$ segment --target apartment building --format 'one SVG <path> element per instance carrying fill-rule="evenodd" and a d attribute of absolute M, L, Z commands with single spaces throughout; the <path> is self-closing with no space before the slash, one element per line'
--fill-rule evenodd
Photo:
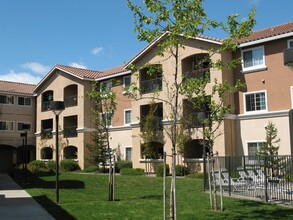
<path fill-rule="evenodd" d="M 53 160 L 55 153 L 55 130 L 56 126 L 55 115 L 50 109 L 50 101 L 64 101 L 65 109 L 59 116 L 60 146 L 60 160 L 65 159 L 73 159 L 77 160 L 82 170 L 88 161 L 86 160 L 87 156 L 90 152 L 87 151 L 87 144 L 91 144 L 91 133 L 94 128 L 91 113 L 92 105 L 90 101 L 86 99 L 86 93 L 91 90 L 93 82 L 97 80 L 110 86 L 112 82 L 108 79 L 114 79 L 121 80 L 121 85 L 117 84 L 113 85 L 113 89 L 117 94 L 117 100 L 122 104 L 118 104 L 117 110 L 114 116 L 112 126 L 114 131 L 110 141 L 111 145 L 116 146 L 120 144 L 122 149 L 129 147 L 132 143 L 128 143 L 124 139 L 129 136 L 129 121 L 124 122 L 124 114 L 128 114 L 131 109 L 130 103 L 122 93 L 123 89 L 123 83 L 127 82 L 127 75 L 131 75 L 129 71 L 124 70 L 122 66 L 113 68 L 103 71 L 95 71 L 59 65 L 55 65 L 51 70 L 40 82 L 35 88 L 33 92 L 37 94 L 36 100 L 37 104 L 36 109 L 36 158 L 42 160 Z"/>
<path fill-rule="evenodd" d="M 26 162 L 35 159 L 35 143 L 36 143 L 34 134 L 35 130 L 35 120 L 36 122 L 35 113 L 35 96 L 37 95 L 32 92 L 36 85 L 4 81 L 0 81 L 0 171 L 8 171 L 12 169 L 14 165 L 25 162 L 25 156 L 26 154 Z M 24 148 L 25 140 L 27 143 L 27 152 L 25 153 L 25 146 Z M 27 137 L 23 135 L 26 131 Z"/>
<path fill-rule="evenodd" d="M 265 127 L 270 122 L 274 123 L 278 131 L 278 136 L 281 140 L 279 144 L 280 145 L 279 152 L 280 155 L 287 155 L 291 154 L 290 149 L 290 144 L 289 121 L 288 114 L 289 110 L 293 108 L 293 71 L 284 65 L 283 56 L 283 51 L 288 48 L 293 47 L 293 22 L 280 25 L 253 32 L 250 36 L 242 39 L 238 41 L 239 47 L 238 52 L 234 54 L 234 57 L 242 57 L 242 67 L 234 71 L 234 75 L 235 79 L 240 79 L 246 83 L 246 88 L 240 92 L 234 97 L 237 104 L 236 117 L 237 125 L 236 131 L 237 137 L 237 155 L 254 155 L 259 145 L 265 141 Z"/>
<path fill-rule="evenodd" d="M 60 65 L 56 65 L 29 93 L 23 93 L 32 98 L 33 113 L 35 122 L 31 130 L 35 132 L 36 159 L 49 160 L 54 159 L 55 151 L 55 118 L 53 113 L 49 108 L 49 101 L 65 101 L 65 109 L 60 116 L 59 123 L 61 134 L 60 160 L 68 158 L 77 160 L 81 168 L 86 167 L 88 154 L 87 145 L 92 142 L 91 137 L 93 127 L 91 112 L 92 103 L 85 98 L 86 92 L 91 89 L 93 82 L 97 81 L 107 87 L 112 87 L 117 96 L 117 108 L 109 127 L 111 148 L 116 149 L 122 159 L 132 160 L 134 167 L 146 168 L 147 163 L 155 164 L 162 161 L 163 151 L 171 155 L 171 142 L 164 129 L 170 127 L 171 115 L 170 105 L 158 99 L 164 100 L 168 99 L 170 86 L 168 82 L 172 82 L 175 60 L 165 58 L 172 56 L 166 51 L 163 57 L 156 55 L 157 46 L 161 39 L 160 36 L 139 52 L 125 65 L 101 71 L 88 70 Z M 179 80 L 185 77 L 188 72 L 190 77 L 202 77 L 208 72 L 211 80 L 206 89 L 210 91 L 216 78 L 220 83 L 226 81 L 232 83 L 239 79 L 246 84 L 246 88 L 228 98 L 227 102 L 232 108 L 232 112 L 219 128 L 220 135 L 214 145 L 214 152 L 218 151 L 220 155 L 255 155 L 257 149 L 265 139 L 265 127 L 269 122 L 273 122 L 278 130 L 278 136 L 281 140 L 279 154 L 284 155 L 290 154 L 290 143 L 288 111 L 293 107 L 293 71 L 283 65 L 283 51 L 289 47 L 293 47 L 293 22 L 284 24 L 254 32 L 248 37 L 238 40 L 238 49 L 236 53 L 229 51 L 216 52 L 212 55 L 210 62 L 218 60 L 228 61 L 234 58 L 242 57 L 242 65 L 234 70 L 220 70 L 210 67 L 208 62 L 197 65 L 200 60 L 208 55 L 211 48 L 215 51 L 221 46 L 222 40 L 204 36 L 200 36 L 184 41 L 184 48 L 179 49 Z M 147 158 L 143 153 L 144 144 L 140 134 L 146 116 L 150 110 L 151 98 L 156 90 L 160 92 L 155 102 L 156 108 L 155 121 L 158 125 L 157 137 L 150 143 L 155 154 Z M 203 154 L 202 137 L 198 131 L 200 128 L 195 119 L 190 131 L 193 139 L 186 144 L 183 155 L 178 155 L 178 163 L 201 163 Z M 202 110 L 190 108 L 186 97 L 180 96 L 179 100 L 180 110 L 196 117 L 202 114 Z M 133 82 L 139 87 L 141 99 L 131 99 L 123 89 Z M 146 64 L 159 67 L 159 71 L 149 76 L 147 72 Z M 137 72 L 131 72 L 128 68 L 133 65 L 138 67 Z M 5 94 L 19 96 L 11 92 L 4 91 Z M 3 103 L 2 108 L 11 106 Z M 166 162 L 171 163 L 171 159 L 169 156 Z M 7 132 L 2 131 L 6 137 Z"/>

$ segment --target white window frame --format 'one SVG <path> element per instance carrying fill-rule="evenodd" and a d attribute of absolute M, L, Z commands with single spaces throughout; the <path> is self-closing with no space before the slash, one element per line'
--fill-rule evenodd
<path fill-rule="evenodd" d="M 289 39 L 287 42 L 288 49 L 289 48 L 291 48 L 290 45 L 291 42 L 293 48 L 293 39 Z"/>
<path fill-rule="evenodd" d="M 244 73 L 256 71 L 265 70 L 267 68 L 265 64 L 265 53 L 264 46 L 261 46 L 257 47 L 252 47 L 254 48 L 245 49 L 241 51 L 242 67 L 242 73 Z M 256 50 L 261 48 L 263 53 L 262 57 L 263 59 L 263 64 L 251 66 L 252 67 L 244 67 L 244 53 L 246 52 Z"/>
<path fill-rule="evenodd" d="M 29 97 L 28 97 L 21 96 L 17 97 L 17 104 L 18 106 L 31 107 L 32 103 L 32 99 Z M 19 104 L 19 98 L 24 98 L 24 104 L 22 105 Z M 30 100 L 30 104 L 28 105 L 26 104 L 26 100 L 29 99 Z"/>
<path fill-rule="evenodd" d="M 132 109 L 124 109 L 124 125 L 130 125 L 132 121 Z M 126 120 L 126 112 L 129 111 L 130 111 L 131 116 L 130 114 L 130 121 L 131 119 L 130 123 L 127 123 Z"/>
<path fill-rule="evenodd" d="M 132 80 L 131 82 L 131 76 L 126 76 L 124 77 L 123 78 L 123 87 L 126 88 L 130 88 Z M 125 79 L 128 78 L 130 79 L 130 85 L 128 86 L 125 85 Z M 122 94 L 128 94 L 132 92 L 128 89 L 130 91 L 123 91 Z"/>
<path fill-rule="evenodd" d="M 13 121 L 9 121 L 1 120 L 0 122 L 5 122 L 6 124 L 6 128 L 8 128 L 7 123 L 12 123 L 12 129 L 10 129 L 0 130 L 1 131 L 7 132 L 5 131 L 9 132 L 14 131 L 14 128 L 15 126 Z"/>
<path fill-rule="evenodd" d="M 266 90 L 259 90 L 261 91 L 256 91 L 243 93 L 243 99 L 244 113 L 247 114 L 262 113 L 266 112 L 268 111 L 268 107 L 267 92 Z M 257 93 L 265 93 L 265 100 L 266 104 L 265 102 L 266 107 L 265 110 L 261 110 L 247 111 L 246 100 L 246 95 L 256 94 Z"/>
<path fill-rule="evenodd" d="M 15 97 L 11 95 L 9 95 L 1 94 L 1 96 L 5 96 L 6 98 L 7 103 L 6 101 L 6 103 L 0 103 L 0 105 L 15 105 Z"/>
<path fill-rule="evenodd" d="M 107 89 L 111 89 L 112 91 L 112 80 L 108 80 L 100 82 L 100 92 L 103 93 L 104 93 L 103 86 L 101 85 L 105 85 L 104 88 Z"/>
<path fill-rule="evenodd" d="M 257 145 L 257 150 L 259 149 L 260 145 L 261 144 L 265 143 L 265 140 L 253 140 L 255 141 L 249 140 L 251 141 L 246 141 L 246 145 L 247 153 L 248 158 L 252 157 L 256 157 L 256 155 L 249 155 L 249 144 L 253 144 L 256 143 Z M 252 161 L 254 160 L 250 159 L 248 160 Z"/>
<path fill-rule="evenodd" d="M 125 162 L 127 158 L 126 157 L 126 149 L 131 149 L 131 159 L 126 161 L 133 161 L 133 153 L 132 146 L 125 146 L 124 149 L 124 158 Z"/>

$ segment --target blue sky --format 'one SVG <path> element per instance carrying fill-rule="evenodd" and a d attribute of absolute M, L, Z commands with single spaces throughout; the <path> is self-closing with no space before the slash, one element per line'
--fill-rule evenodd
<path fill-rule="evenodd" d="M 0 80 L 23 82 L 36 84 L 56 64 L 60 64 L 96 70 L 102 70 L 124 64 L 139 52 L 147 43 L 137 41 L 134 31 L 133 18 L 132 12 L 128 9 L 126 0 L 0 0 Z M 238 13 L 241 19 L 245 19 L 251 7 L 256 4 L 257 13 L 255 30 L 293 21 L 292 6 L 292 0 L 205 0 L 204 6 L 209 18 L 224 21 L 228 15 Z M 220 32 L 213 31 L 208 33 L 209 36 L 221 38 L 226 37 Z M 136 3 L 143 0 L 135 0 Z"/>

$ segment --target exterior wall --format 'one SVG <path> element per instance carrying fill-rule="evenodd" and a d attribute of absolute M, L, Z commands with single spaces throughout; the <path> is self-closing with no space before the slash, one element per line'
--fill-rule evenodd
<path fill-rule="evenodd" d="M 172 77 L 174 73 L 175 61 L 167 52 L 164 57 L 157 57 L 155 47 L 144 54 L 135 64 L 138 68 L 142 68 L 146 64 L 161 64 L 163 69 L 163 79 L 162 90 L 158 96 L 159 99 L 166 100 L 168 99 L 168 88 L 172 87 L 167 83 L 171 83 L 175 80 Z M 150 104 L 151 99 L 146 97 L 152 97 L 152 94 L 147 94 L 142 96 L 142 99 L 133 101 L 132 104 L 134 123 L 133 121 L 132 132 L 133 156 L 133 166 L 136 167 L 145 168 L 144 160 L 141 157 L 141 153 L 140 146 L 143 141 L 141 140 L 140 135 L 139 120 L 140 122 L 140 106 Z M 220 135 L 217 140 L 214 147 L 214 152 L 218 151 L 220 155 L 232 154 L 234 155 L 236 151 L 236 139 L 230 136 L 234 133 L 230 129 L 235 128 L 235 121 L 231 121 L 231 125 L 227 126 L 228 122 L 220 126 L 218 132 L 226 135 Z M 208 53 L 212 47 L 215 51 L 219 47 L 217 44 L 195 40 L 186 40 L 184 49 L 181 48 L 179 52 L 179 59 L 182 60 L 192 55 L 204 53 Z M 212 86 L 215 79 L 220 83 L 226 80 L 227 82 L 233 83 L 233 76 L 231 71 L 225 70 L 220 70 L 211 68 L 211 82 L 207 86 L 207 93 L 211 93 Z M 216 53 L 210 58 L 214 61 L 220 59 L 224 61 L 230 60 L 232 56 L 228 51 L 224 53 Z M 164 150 L 168 155 L 172 155 L 172 145 L 169 137 L 165 133 L 165 139 Z M 170 107 L 165 103 L 163 103 L 163 107 L 165 126 L 167 126 L 171 112 Z M 225 101 L 232 106 L 233 111 L 235 111 L 234 100 L 232 95 Z M 192 138 L 202 139 L 202 135 L 194 130 Z M 179 61 L 179 81 L 182 76 L 181 68 L 182 70 L 181 61 Z M 182 102 L 184 97 L 180 96 L 179 101 L 180 111 L 182 111 Z M 136 78 L 133 74 L 132 81 L 139 83 Z M 171 157 L 167 157 L 167 163 L 171 164 Z M 180 162 L 182 160 L 178 157 Z"/>
<path fill-rule="evenodd" d="M 293 73 L 289 68 L 283 65 L 283 51 L 288 47 L 286 38 L 278 40 L 270 41 L 266 43 L 249 47 L 251 48 L 259 46 L 264 46 L 265 58 L 265 64 L 267 68 L 264 70 L 247 73 L 242 74 L 240 68 L 233 73 L 246 84 L 246 88 L 237 95 L 235 97 L 235 101 L 238 105 L 238 109 L 235 111 L 239 114 L 237 124 L 237 155 L 247 155 L 247 143 L 253 141 L 265 141 L 265 126 L 268 125 L 269 121 L 273 122 L 278 130 L 278 137 L 281 139 L 279 153 L 281 155 L 287 155 L 291 154 L 290 150 L 289 127 L 289 123 L 288 112 L 292 107 L 291 86 L 293 86 Z M 267 97 L 267 111 L 260 113 L 256 112 L 252 113 L 245 113 L 244 108 L 244 92 L 266 91 Z M 234 56 L 241 56 L 240 51 Z"/>
<path fill-rule="evenodd" d="M 65 109 L 59 116 L 59 131 L 62 131 L 64 123 L 63 118 L 69 116 L 77 115 L 77 137 L 61 138 L 65 145 L 60 144 L 60 159 L 64 158 L 63 151 L 64 146 L 75 146 L 78 150 L 77 155 L 77 159 L 79 164 L 82 169 L 84 168 L 85 160 L 84 156 L 85 152 L 85 145 L 90 141 L 86 139 L 90 136 L 85 134 L 91 127 L 91 116 L 90 112 L 91 108 L 89 101 L 85 100 L 85 93 L 91 89 L 91 81 L 84 81 L 70 75 L 61 71 L 57 70 L 46 80 L 42 86 L 38 88 L 37 107 L 37 116 L 36 125 L 37 129 L 36 133 L 37 149 L 37 159 L 41 159 L 41 149 L 44 147 L 51 147 L 53 150 L 53 159 L 55 159 L 55 134 L 56 122 L 54 113 L 51 111 L 41 111 L 42 105 L 42 94 L 49 90 L 53 91 L 53 96 L 54 101 L 64 101 L 64 88 L 68 86 L 73 84 L 77 85 L 77 105 L 65 108 Z M 41 121 L 47 119 L 53 119 L 53 138 L 49 139 L 41 140 Z M 60 132 L 60 136 L 62 137 L 62 132 Z"/>

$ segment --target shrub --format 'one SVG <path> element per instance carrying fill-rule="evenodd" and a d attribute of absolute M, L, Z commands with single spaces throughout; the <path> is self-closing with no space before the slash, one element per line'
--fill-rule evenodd
<path fill-rule="evenodd" d="M 117 172 L 121 172 L 119 171 L 123 168 L 132 168 L 132 161 L 119 160 L 121 161 L 117 161 L 115 164 L 115 171 Z"/>
<path fill-rule="evenodd" d="M 135 176 L 144 175 L 144 169 L 138 168 L 134 169 L 130 168 L 123 168 L 120 170 L 120 174 L 122 175 L 126 175 Z"/>
<path fill-rule="evenodd" d="M 80 169 L 80 168 L 77 162 L 71 159 L 64 159 L 66 160 L 62 160 L 60 164 L 61 168 L 62 171 L 67 172 L 75 171 Z"/>
<path fill-rule="evenodd" d="M 51 161 L 47 161 L 46 164 L 46 168 L 47 168 L 49 172 L 56 172 L 56 161 L 50 160 Z"/>
<path fill-rule="evenodd" d="M 39 172 L 44 172 L 45 169 L 46 171 L 46 165 L 44 161 L 37 160 L 33 160 L 35 161 L 31 161 L 28 165 L 27 163 L 27 168 L 32 174 L 41 173 Z"/>
<path fill-rule="evenodd" d="M 187 178 L 191 178 L 202 179 L 204 178 L 204 174 L 202 173 L 194 173 L 186 175 Z"/>
<path fill-rule="evenodd" d="M 175 169 L 176 175 L 177 176 L 184 176 L 188 174 L 189 173 L 189 169 L 186 167 L 182 165 L 176 165 Z"/>
<path fill-rule="evenodd" d="M 164 164 L 160 163 L 161 164 L 158 164 L 156 171 L 156 176 L 159 177 L 163 177 L 164 173 Z M 166 164 L 166 175 L 169 175 L 170 169 L 168 164 Z"/>

